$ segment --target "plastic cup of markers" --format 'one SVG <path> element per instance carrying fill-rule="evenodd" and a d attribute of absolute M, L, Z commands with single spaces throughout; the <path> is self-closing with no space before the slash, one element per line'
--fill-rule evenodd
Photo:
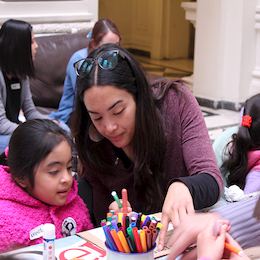
<path fill-rule="evenodd" d="M 154 260 L 154 250 L 156 247 L 156 243 L 152 249 L 146 252 L 140 253 L 123 253 L 110 249 L 107 245 L 105 241 L 107 260 L 121 260 L 119 259 L 128 260 Z"/>

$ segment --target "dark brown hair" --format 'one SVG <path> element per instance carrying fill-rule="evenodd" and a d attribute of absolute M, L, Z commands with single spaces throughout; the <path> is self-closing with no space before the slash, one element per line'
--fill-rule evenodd
<path fill-rule="evenodd" d="M 96 22 L 92 31 L 91 39 L 88 46 L 88 51 L 89 53 L 94 49 L 96 45 L 98 45 L 105 35 L 110 31 L 115 34 L 118 35 L 120 41 L 121 39 L 120 33 L 117 27 L 111 20 L 107 19 L 101 19 Z"/>
<path fill-rule="evenodd" d="M 248 115 L 252 118 L 251 128 L 244 126 L 240 126 L 239 130 L 237 134 L 233 134 L 231 143 L 227 145 L 226 149 L 228 149 L 229 156 L 227 160 L 223 164 L 223 169 L 229 174 L 227 177 L 227 182 L 229 186 L 233 185 L 237 185 L 241 188 L 244 188 L 246 176 L 248 172 L 247 170 L 248 158 L 248 152 L 255 149 L 259 149 L 260 145 L 260 94 L 257 94 L 246 101 L 244 105 L 244 109 L 243 116 Z"/>
<path fill-rule="evenodd" d="M 73 150 L 73 143 L 68 133 L 64 130 L 58 125 L 51 120 L 45 119 L 35 119 L 31 120 L 28 120 L 18 126 L 13 133 L 10 140 L 9 145 L 9 149 L 7 159 L 4 152 L 0 156 L 0 160 L 1 164 L 6 165 L 10 167 L 10 171 L 12 175 L 15 180 L 26 181 L 28 180 L 32 188 L 34 187 L 34 178 L 37 168 L 43 159 L 47 157 L 51 153 L 53 149 L 63 141 L 66 140 Z"/>
<path fill-rule="evenodd" d="M 23 79 L 27 77 L 34 77 L 35 73 L 34 68 L 32 57 L 31 46 L 32 38 L 31 37 L 32 30 L 32 26 L 28 23 L 23 21 L 10 19 L 5 22 L 2 26 L 0 30 L 0 67 L 2 71 L 9 75 Z"/>

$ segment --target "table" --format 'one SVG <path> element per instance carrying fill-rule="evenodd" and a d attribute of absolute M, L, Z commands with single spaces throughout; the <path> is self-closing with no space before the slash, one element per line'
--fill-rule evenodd
<path fill-rule="evenodd" d="M 106 255 L 105 251 L 98 247 L 93 243 L 83 238 L 86 234 L 95 237 L 100 241 L 104 243 L 105 239 L 105 236 L 101 227 L 91 230 L 87 231 L 68 237 L 55 240 L 55 255 L 57 260 L 70 260 L 74 259 L 95 260 L 99 260 L 106 259 Z M 43 244 L 33 245 L 35 246 L 26 247 L 21 249 L 8 252 L 3 255 L 15 255 L 19 259 L 34 260 L 38 260 L 42 259 Z M 165 260 L 167 256 L 163 256 L 157 259 Z"/>

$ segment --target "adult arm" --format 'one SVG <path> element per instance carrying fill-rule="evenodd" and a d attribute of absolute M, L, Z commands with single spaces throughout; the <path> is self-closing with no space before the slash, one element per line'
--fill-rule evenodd
<path fill-rule="evenodd" d="M 187 88 L 183 87 L 182 91 L 179 95 L 179 115 L 181 127 L 181 136 L 183 160 L 189 176 L 177 178 L 173 179 L 169 187 L 164 204 L 162 212 L 162 221 L 163 227 L 160 233 L 159 240 L 159 249 L 163 247 L 169 221 L 172 221 L 174 227 L 178 226 L 183 217 L 194 212 L 194 208 L 199 209 L 213 205 L 220 197 L 222 191 L 223 183 L 221 175 L 217 165 L 216 160 L 203 116 L 199 106 L 194 96 Z M 177 187 L 178 193 L 174 192 L 173 186 Z"/>
<path fill-rule="evenodd" d="M 18 124 L 12 122 L 7 118 L 5 108 L 2 99 L 0 101 L 0 134 L 3 135 L 11 135 L 13 132 L 18 126 Z"/>
<path fill-rule="evenodd" d="M 22 81 L 21 98 L 21 107 L 23 111 L 26 118 L 27 119 L 51 119 L 46 115 L 44 115 L 37 111 L 33 102 L 28 79 Z"/>
<path fill-rule="evenodd" d="M 0 70 L 0 134 L 3 135 L 11 135 L 18 125 L 18 124 L 12 122 L 7 118 L 5 109 L 6 101 L 6 88 L 4 78 L 2 73 Z"/>

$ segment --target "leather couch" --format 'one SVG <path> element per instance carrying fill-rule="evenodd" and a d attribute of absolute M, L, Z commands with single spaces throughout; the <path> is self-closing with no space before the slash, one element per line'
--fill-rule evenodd
<path fill-rule="evenodd" d="M 88 40 L 86 36 L 88 32 L 83 33 L 67 34 L 60 34 L 49 36 L 43 36 L 35 38 L 38 45 L 37 53 L 34 62 L 36 77 L 35 79 L 30 79 L 30 86 L 34 103 L 38 111 L 44 114 L 48 114 L 52 111 L 57 111 L 59 104 L 59 102 L 63 92 L 63 85 L 66 74 L 66 68 L 69 60 L 75 51 L 88 46 Z M 163 77 L 148 73 L 148 79 L 152 81 Z"/>
<path fill-rule="evenodd" d="M 47 114 L 58 109 L 60 99 L 63 92 L 63 85 L 66 74 L 66 68 L 69 60 L 75 51 L 88 46 L 88 40 L 86 36 L 88 32 L 83 33 L 67 34 L 59 34 L 51 36 L 44 36 L 35 38 L 38 45 L 37 53 L 34 62 L 36 77 L 35 79 L 30 79 L 30 86 L 34 103 L 37 109 L 44 114 Z"/>

